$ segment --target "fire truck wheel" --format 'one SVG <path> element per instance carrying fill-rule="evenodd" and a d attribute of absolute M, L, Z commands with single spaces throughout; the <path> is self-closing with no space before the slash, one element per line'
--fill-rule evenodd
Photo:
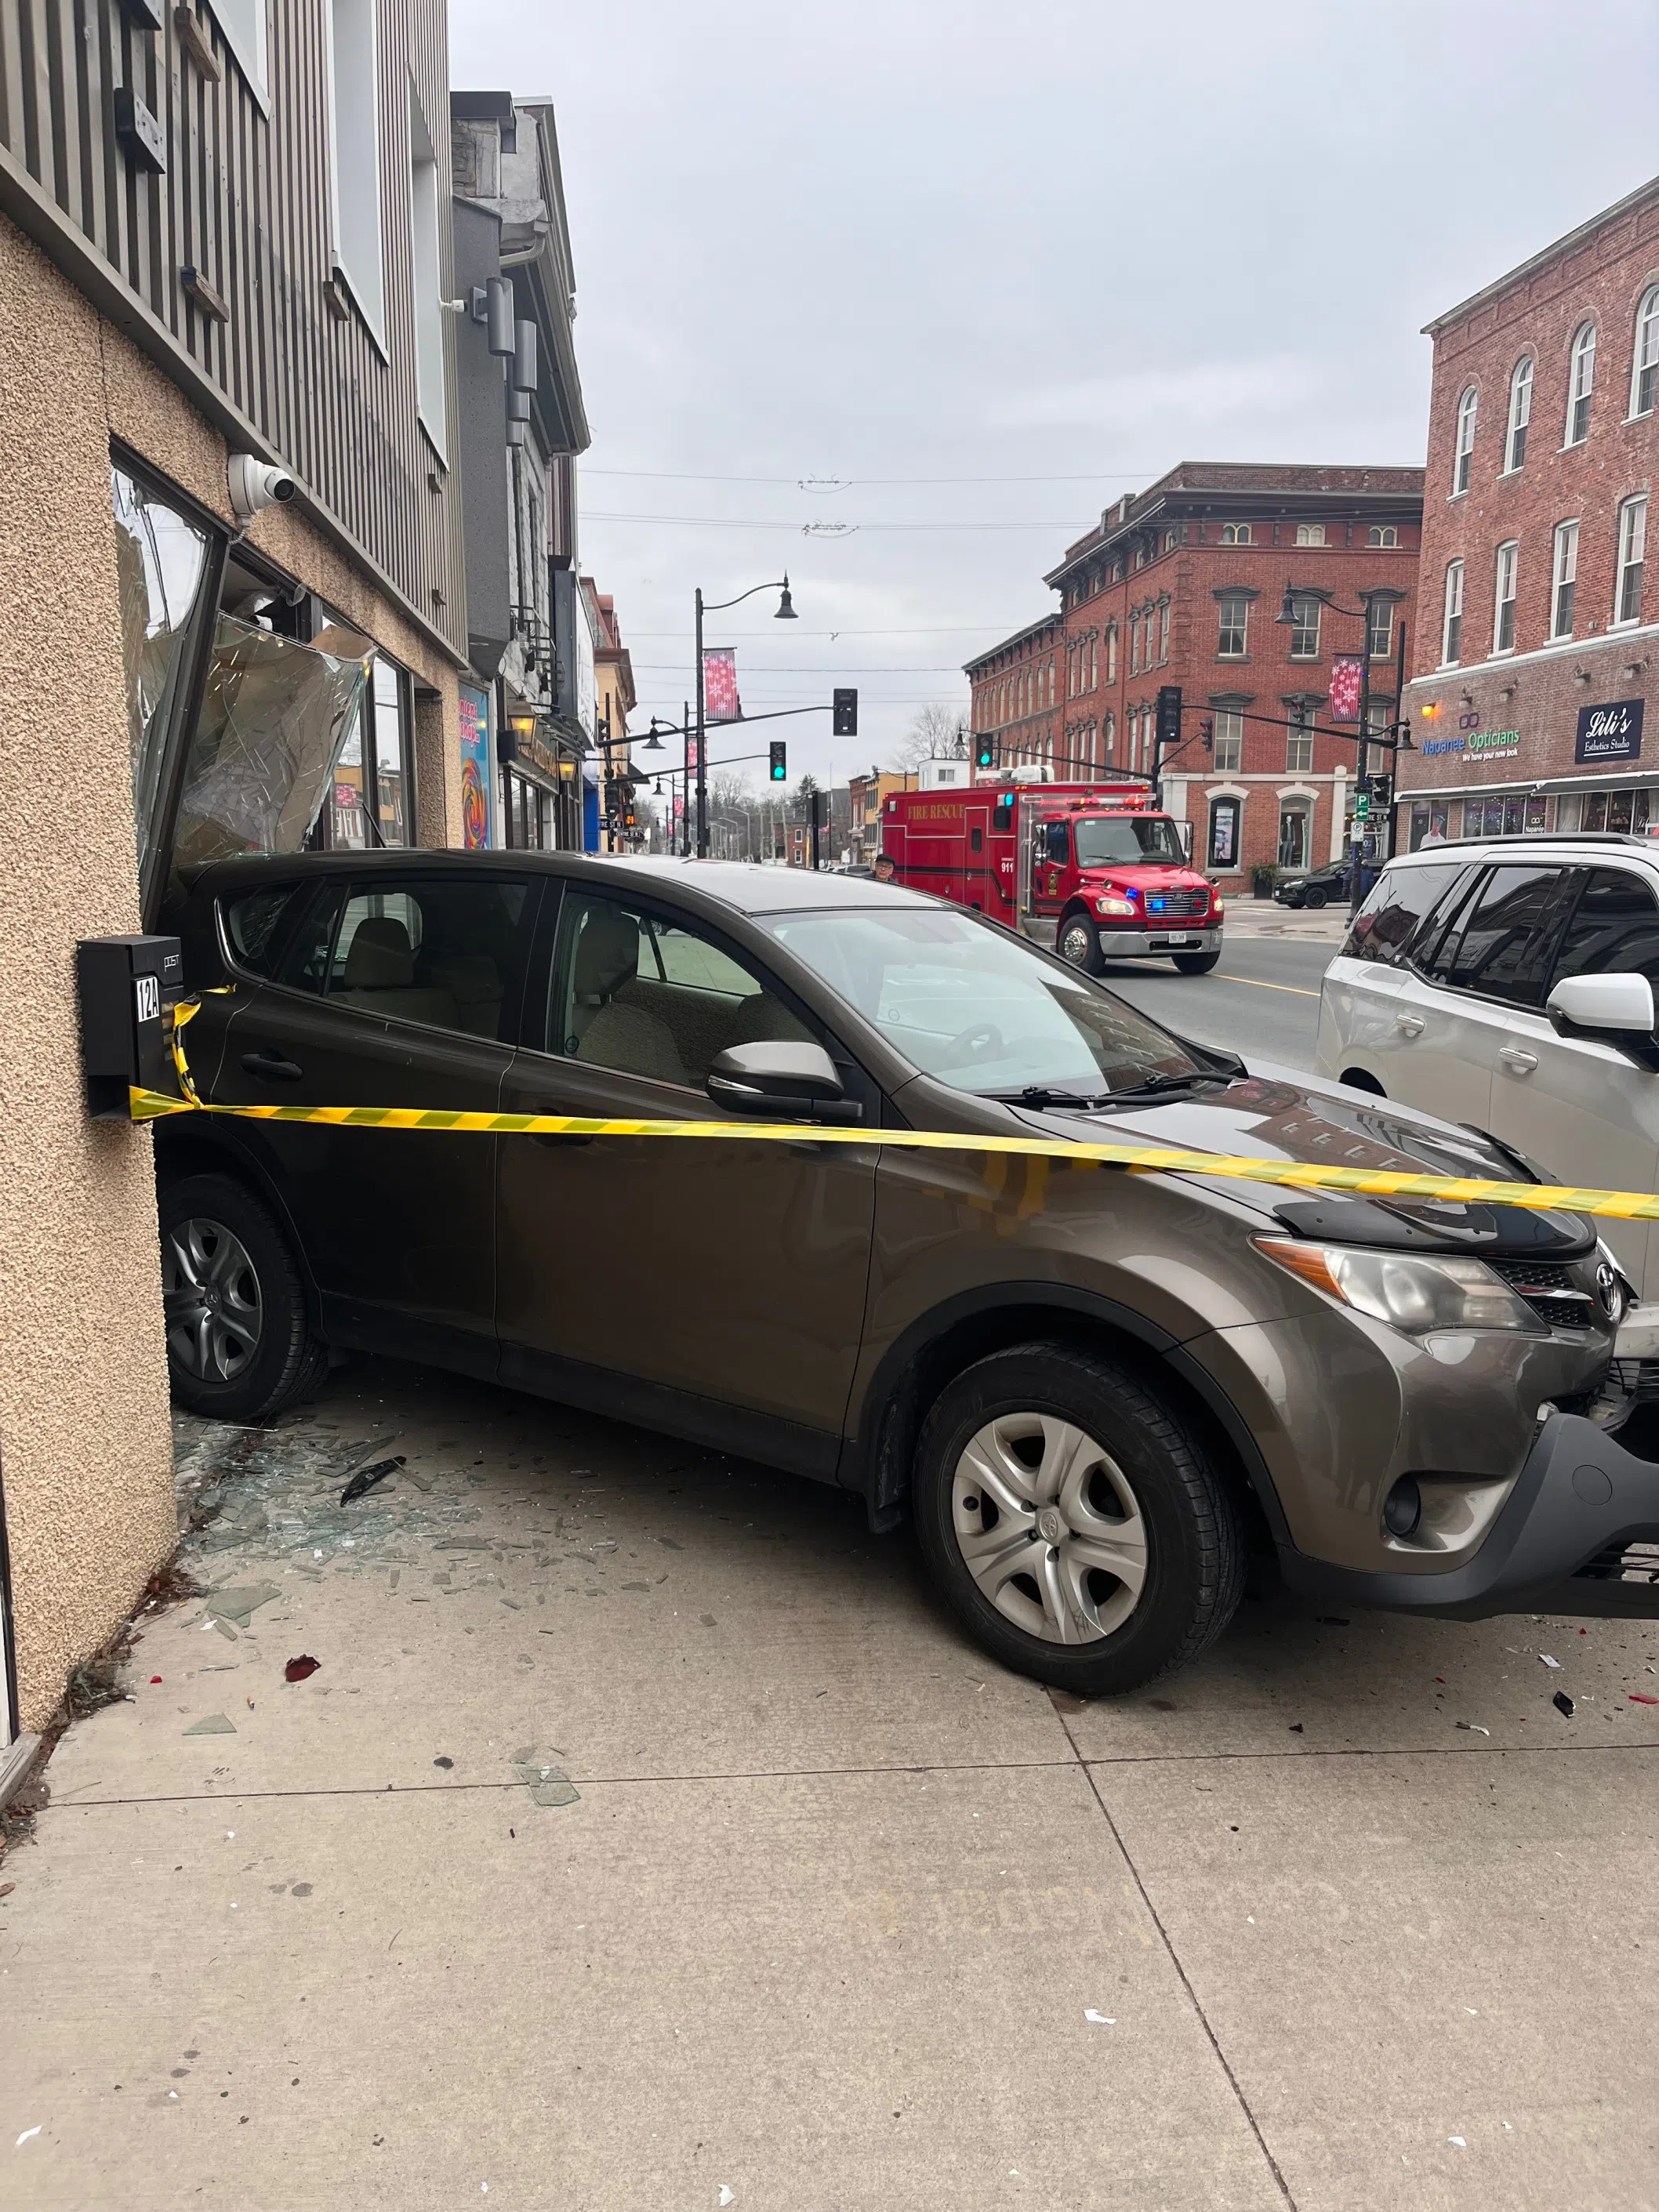
<path fill-rule="evenodd" d="M 1205 975 L 1214 969 L 1221 957 L 1220 951 L 1217 951 L 1206 953 L 1188 954 L 1177 954 L 1174 956 L 1174 964 L 1177 971 L 1184 975 Z"/>
<path fill-rule="evenodd" d="M 1058 949 L 1062 958 L 1071 964 L 1092 975 L 1103 974 L 1104 963 L 1097 931 L 1087 915 L 1075 911 L 1062 922 L 1059 936 Z"/>

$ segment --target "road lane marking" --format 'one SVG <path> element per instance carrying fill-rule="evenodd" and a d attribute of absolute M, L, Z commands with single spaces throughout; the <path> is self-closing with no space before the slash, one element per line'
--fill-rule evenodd
<path fill-rule="evenodd" d="M 1304 987 L 1292 987 L 1263 980 L 1223 974 L 1218 980 L 1247 984 L 1258 988 L 1266 988 L 1317 998 L 1322 995 L 1320 992 L 1308 989 Z"/>

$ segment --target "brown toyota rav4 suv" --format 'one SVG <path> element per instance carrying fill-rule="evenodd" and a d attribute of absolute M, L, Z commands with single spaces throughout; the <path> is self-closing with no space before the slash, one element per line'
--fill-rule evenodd
<path fill-rule="evenodd" d="M 181 1115 L 156 1127 L 168 1348 L 177 1396 L 201 1413 L 258 1421 L 311 1386 L 334 1346 L 396 1353 L 641 1422 L 861 1492 L 878 1528 L 909 1512 L 937 1584 L 969 1631 L 1006 1663 L 1073 1690 L 1124 1690 L 1194 1656 L 1228 1621 L 1250 1552 L 1275 1558 L 1291 1587 L 1328 1601 L 1474 1616 L 1546 1603 L 1584 1613 L 1659 1609 L 1628 1548 L 1659 1535 L 1659 1472 L 1585 1414 L 1603 1388 L 1624 1289 L 1586 1218 L 1518 1208 L 1318 1195 L 1210 1176 L 884 1144 L 894 1129 L 1147 1141 L 1231 1153 L 1516 1179 L 1525 1164 L 1480 1133 L 1183 1041 L 1073 969 L 974 913 L 873 881 L 708 863 L 386 852 L 220 863 L 187 876 L 171 908 L 192 988 L 214 987 L 186 1033 L 202 1093 L 222 1103 L 399 1106 L 600 1117 L 787 1121 L 798 1141 L 416 1132 Z M 821 1127 L 855 1128 L 868 1142 L 815 1143 Z"/>

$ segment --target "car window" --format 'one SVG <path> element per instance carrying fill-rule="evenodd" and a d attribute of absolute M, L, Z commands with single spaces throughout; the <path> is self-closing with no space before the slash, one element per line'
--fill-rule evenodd
<path fill-rule="evenodd" d="M 1060 966 L 1012 933 L 950 911 L 853 910 L 769 917 L 770 932 L 882 1033 L 912 1064 L 954 1088 L 981 1095 L 1014 1094 L 1030 1085 L 1091 1094 L 1131 1088 L 1156 1073 L 1191 1073 L 1198 1064 L 1179 1042 L 1103 988 Z"/>
<path fill-rule="evenodd" d="M 550 981 L 545 1039 L 547 1051 L 648 1080 L 701 1091 L 715 1056 L 734 1045 L 769 1041 L 817 1042 L 811 1032 L 750 968 L 701 930 L 612 899 L 566 893 Z"/>
<path fill-rule="evenodd" d="M 1659 986 L 1659 906 L 1646 879 L 1629 871 L 1601 868 L 1589 871 L 1571 915 L 1554 964 L 1552 981 L 1585 974 L 1642 973 Z"/>
<path fill-rule="evenodd" d="M 1401 958 L 1422 924 L 1463 870 L 1462 862 L 1387 869 L 1375 884 L 1354 918 L 1340 957 L 1395 963 Z M 1329 872 L 1333 880 L 1346 880 L 1346 869 L 1339 866 Z"/>
<path fill-rule="evenodd" d="M 380 881 L 350 885 L 325 961 L 325 989 L 331 1002 L 385 1017 L 490 1038 L 500 1036 L 506 987 L 514 967 L 518 931 L 527 891 L 524 882 L 482 874 L 470 880 L 457 877 L 400 883 Z M 312 941 L 305 957 L 307 981 L 319 970 L 318 926 L 310 920 L 301 937 Z"/>
<path fill-rule="evenodd" d="M 1437 906 L 1410 944 L 1401 963 L 1436 982 L 1449 985 L 1463 927 L 1486 876 L 1477 867 L 1466 872 Z"/>
<path fill-rule="evenodd" d="M 1459 939 L 1449 970 L 1450 987 L 1521 1005 L 1540 1005 L 1554 935 L 1562 871 L 1559 867 L 1508 865 L 1494 866 L 1483 884 Z"/>
<path fill-rule="evenodd" d="M 237 963 L 257 975 L 270 975 L 278 927 L 295 892 L 295 884 L 265 886 L 225 900 L 222 908 L 228 942 Z"/>

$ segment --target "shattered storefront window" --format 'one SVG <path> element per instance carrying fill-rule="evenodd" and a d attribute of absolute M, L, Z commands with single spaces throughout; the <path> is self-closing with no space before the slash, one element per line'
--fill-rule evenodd
<path fill-rule="evenodd" d="M 293 852 L 303 847 L 316 822 L 347 736 L 356 726 L 370 642 L 345 629 L 329 629 L 310 647 L 222 616 L 218 620 L 203 708 L 189 748 L 174 847 L 175 866 L 250 854 Z"/>
<path fill-rule="evenodd" d="M 131 765 L 140 872 L 144 874 L 157 830 L 157 802 L 163 755 L 187 674 L 190 638 L 202 591 L 208 547 L 206 534 L 119 469 L 111 470 L 117 544 L 117 568 L 129 726 Z"/>

